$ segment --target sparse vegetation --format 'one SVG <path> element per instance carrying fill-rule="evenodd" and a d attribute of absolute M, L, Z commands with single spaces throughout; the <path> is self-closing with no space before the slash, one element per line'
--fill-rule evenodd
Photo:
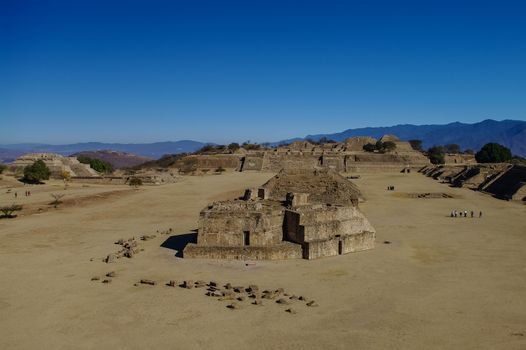
<path fill-rule="evenodd" d="M 4 164 L 0 164 L 0 174 L 2 174 L 7 168 L 8 167 Z"/>
<path fill-rule="evenodd" d="M 520 156 L 513 156 L 511 160 L 511 162 L 512 164 L 526 166 L 526 159 Z"/>
<path fill-rule="evenodd" d="M 478 163 L 493 163 L 508 162 L 512 160 L 512 155 L 510 149 L 507 148 L 497 143 L 487 143 L 482 147 L 480 151 L 476 153 L 475 157 Z"/>
<path fill-rule="evenodd" d="M 141 179 L 137 177 L 133 177 L 129 179 L 129 185 L 133 187 L 138 188 L 138 187 L 143 185 L 142 179 Z"/>
<path fill-rule="evenodd" d="M 226 169 L 225 169 L 221 166 L 219 166 L 219 167 L 215 169 L 215 172 L 219 174 L 220 174 L 226 171 Z"/>
<path fill-rule="evenodd" d="M 379 141 L 378 140 L 375 144 L 369 143 L 363 146 L 363 150 L 367 152 L 374 152 L 383 153 L 392 151 L 396 149 L 396 145 L 394 142 L 390 141 L 383 142 Z"/>
<path fill-rule="evenodd" d="M 51 194 L 50 194 L 53 199 L 53 200 L 50 204 L 54 206 L 56 208 L 62 203 L 61 199 L 66 195 L 63 194 L 53 193 Z"/>
<path fill-rule="evenodd" d="M 0 214 L 0 218 L 14 218 L 18 215 L 14 215 L 14 212 L 19 211 L 20 211 L 23 209 L 23 205 L 13 204 L 12 205 L 0 207 L 0 211 L 2 214 L 1 216 Z"/>
<path fill-rule="evenodd" d="M 421 151 L 419 152 L 423 151 L 422 146 L 422 140 L 416 139 L 412 139 L 414 140 L 409 140 L 409 142 L 411 146 L 414 150 Z"/>
<path fill-rule="evenodd" d="M 256 143 L 252 143 L 249 141 L 247 141 L 242 144 L 242 147 L 247 150 L 257 150 L 261 149 L 261 145 L 260 145 Z"/>
<path fill-rule="evenodd" d="M 446 144 L 444 147 L 446 153 L 455 154 L 459 154 L 460 152 L 460 146 L 457 144 Z"/>
<path fill-rule="evenodd" d="M 32 183 L 36 183 L 36 184 L 40 183 L 44 180 L 48 180 L 51 173 L 49 169 L 42 160 L 37 160 L 31 165 L 26 166 L 24 169 L 24 176 L 22 180 L 23 182 Z"/>
<path fill-rule="evenodd" d="M 109 163 L 99 159 L 87 157 L 88 156 L 80 156 L 76 158 L 78 159 L 78 161 L 85 164 L 89 164 L 91 168 L 98 172 L 103 173 L 109 173 L 113 172 L 113 166 Z"/>
<path fill-rule="evenodd" d="M 434 146 L 428 149 L 428 156 L 432 164 L 444 164 L 445 162 L 445 151 L 443 146 Z"/>
<path fill-rule="evenodd" d="M 237 143 L 230 143 L 227 147 L 229 150 L 234 152 L 238 150 L 240 147 L 241 146 Z"/>

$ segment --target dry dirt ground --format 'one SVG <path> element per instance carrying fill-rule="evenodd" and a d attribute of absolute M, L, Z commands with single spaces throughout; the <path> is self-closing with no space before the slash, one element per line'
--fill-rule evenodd
<path fill-rule="evenodd" d="M 146 250 L 132 259 L 120 259 L 111 265 L 100 261 L 104 256 L 118 250 L 115 240 L 172 228 L 175 234 L 189 234 L 196 226 L 199 210 L 211 201 L 235 196 L 247 187 L 260 185 L 273 174 L 235 173 L 218 176 L 188 177 L 180 183 L 134 190 L 124 186 L 84 186 L 75 184 L 65 191 L 59 182 L 31 188 L 32 197 L 24 197 L 25 187 L 18 187 L 18 202 L 27 205 L 20 218 L 0 220 L 0 349 L 322 349 L 526 349 L 526 206 L 499 200 L 465 189 L 451 188 L 419 174 L 363 174 L 356 182 L 368 200 L 360 205 L 377 230 L 377 247 L 370 251 L 311 261 L 302 260 L 246 263 L 242 261 L 191 260 L 175 257 L 178 237 L 159 236 L 140 245 Z M 170 288 L 163 284 L 171 279 L 215 280 L 236 285 L 258 284 L 262 288 L 278 288 L 316 300 L 318 307 L 310 308 L 299 302 L 293 304 L 296 314 L 284 312 L 287 307 L 264 299 L 264 306 L 254 306 L 245 300 L 239 310 L 226 309 L 227 303 L 204 295 L 205 289 Z M 449 218 L 452 209 L 483 211 L 483 218 Z M 4 179 L 0 186 L 0 204 L 13 202 L 13 193 L 5 193 L 14 184 Z M 399 193 L 449 193 L 454 198 L 412 198 Z M 50 194 L 60 191 L 66 193 L 64 204 L 57 209 L 49 206 Z M 89 280 L 94 276 L 102 276 L 113 270 L 117 275 L 110 284 Z M 141 277 L 159 281 L 157 286 L 134 285 Z M 394 184 L 395 192 L 384 190 Z"/>

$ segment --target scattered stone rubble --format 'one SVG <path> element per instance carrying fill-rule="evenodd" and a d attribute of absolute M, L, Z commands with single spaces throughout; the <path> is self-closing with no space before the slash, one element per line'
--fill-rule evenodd
<path fill-rule="evenodd" d="M 120 239 L 115 242 L 116 245 L 119 245 L 123 248 L 116 252 L 108 254 L 103 260 L 103 262 L 108 263 L 114 263 L 118 259 L 123 257 L 127 258 L 131 258 L 145 250 L 139 244 L 135 237 L 132 237 L 128 239 Z M 173 233 L 173 229 L 169 227 L 169 229 L 162 231 L 157 230 L 157 234 L 145 235 L 141 235 L 140 238 L 141 241 L 148 241 L 157 237 L 157 235 L 169 235 Z"/>

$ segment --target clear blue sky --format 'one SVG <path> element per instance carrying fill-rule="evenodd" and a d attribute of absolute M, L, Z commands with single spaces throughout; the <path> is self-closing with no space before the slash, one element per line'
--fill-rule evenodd
<path fill-rule="evenodd" d="M 354 127 L 478 121 L 488 118 L 526 120 L 526 6 L 523 1 L 328 1 L 198 1 L 119 1 L 103 0 L 31 1 L 1 0 L 0 8 L 0 144 L 26 142 L 66 143 L 83 141 L 144 142 L 186 139 L 223 143 L 231 141 L 273 141 L 312 133 L 335 132 Z"/>

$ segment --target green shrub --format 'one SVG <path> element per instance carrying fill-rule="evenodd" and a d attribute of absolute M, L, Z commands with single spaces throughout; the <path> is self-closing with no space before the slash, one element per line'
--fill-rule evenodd
<path fill-rule="evenodd" d="M 143 183 L 141 179 L 136 177 L 133 177 L 129 179 L 129 185 L 134 187 L 136 188 L 143 185 Z"/>
<path fill-rule="evenodd" d="M 430 160 L 432 164 L 444 164 L 445 162 L 445 151 L 443 147 L 441 146 L 434 146 L 428 149 L 428 157 Z"/>
<path fill-rule="evenodd" d="M 497 143 L 487 143 L 482 147 L 480 151 L 476 153 L 475 157 L 478 163 L 492 163 L 509 162 L 512 158 L 511 150 Z"/>
<path fill-rule="evenodd" d="M 111 164 L 100 159 L 92 158 L 85 156 L 81 156 L 77 157 L 80 163 L 89 164 L 91 168 L 98 172 L 103 173 L 110 173 L 113 171 L 113 167 Z"/>
<path fill-rule="evenodd" d="M 51 173 L 49 169 L 42 160 L 37 160 L 31 165 L 26 166 L 24 169 L 24 174 L 23 181 L 31 183 L 39 183 L 43 180 L 48 180 Z"/>
<path fill-rule="evenodd" d="M 424 150 L 422 148 L 422 140 L 415 139 L 413 140 L 409 140 L 409 142 L 411 146 L 414 150 L 420 151 Z"/>

